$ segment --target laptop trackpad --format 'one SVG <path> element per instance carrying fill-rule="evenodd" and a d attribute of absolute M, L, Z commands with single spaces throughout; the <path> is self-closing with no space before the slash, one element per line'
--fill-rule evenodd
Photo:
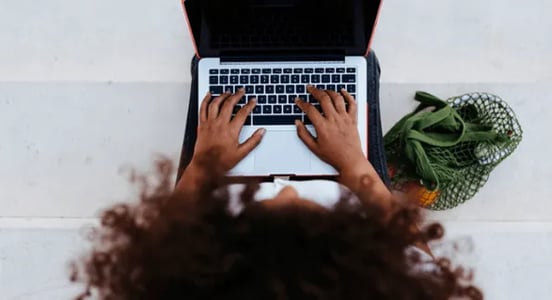
<path fill-rule="evenodd" d="M 293 174 L 309 172 L 311 169 L 311 153 L 297 136 L 295 130 L 267 130 L 263 140 L 254 152 L 254 164 L 256 172 L 265 172 L 270 175 L 286 174 L 293 175 Z"/>

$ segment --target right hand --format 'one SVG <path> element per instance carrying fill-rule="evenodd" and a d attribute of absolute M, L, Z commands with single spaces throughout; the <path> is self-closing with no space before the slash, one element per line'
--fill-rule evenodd
<path fill-rule="evenodd" d="M 309 85 L 306 90 L 320 103 L 324 116 L 313 106 L 309 103 L 298 99 L 296 103 L 312 122 L 317 134 L 317 138 L 313 137 L 302 122 L 298 120 L 296 121 L 297 131 L 299 137 L 309 149 L 321 159 L 335 168 L 340 173 L 346 172 L 360 165 L 366 165 L 367 159 L 362 150 L 361 143 L 357 127 L 357 106 L 354 98 L 345 90 L 341 90 L 341 94 L 330 90 L 321 90 Z M 345 101 L 347 101 L 349 107 L 347 112 Z"/>

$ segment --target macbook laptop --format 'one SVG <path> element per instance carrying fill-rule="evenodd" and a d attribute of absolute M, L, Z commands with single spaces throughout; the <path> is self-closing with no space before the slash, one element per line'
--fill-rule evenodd
<path fill-rule="evenodd" d="M 198 67 L 198 92 L 200 96 L 210 91 L 214 97 L 226 91 L 236 92 L 240 88 L 245 88 L 246 94 L 235 108 L 235 112 L 251 98 L 257 98 L 257 105 L 245 124 L 240 134 L 241 143 L 260 127 L 267 129 L 261 144 L 229 173 L 238 176 L 336 176 L 336 170 L 316 157 L 296 135 L 295 119 L 303 121 L 315 137 L 317 133 L 307 117 L 294 103 L 298 96 L 320 109 L 318 102 L 306 92 L 307 83 L 322 89 L 340 91 L 343 87 L 358 100 L 358 128 L 364 153 L 367 153 L 366 61 L 364 57 L 368 52 L 381 1 L 352 0 L 184 0 L 185 11 L 197 55 L 200 59 Z"/>

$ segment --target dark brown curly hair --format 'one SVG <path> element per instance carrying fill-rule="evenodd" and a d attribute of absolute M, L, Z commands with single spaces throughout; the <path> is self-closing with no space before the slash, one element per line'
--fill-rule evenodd
<path fill-rule="evenodd" d="M 172 165 L 165 160 L 157 164 L 158 185 L 149 185 L 144 176 L 132 176 L 143 184 L 139 203 L 116 205 L 103 213 L 100 226 L 92 236 L 93 248 L 85 257 L 73 263 L 72 281 L 85 284 L 84 291 L 77 299 L 97 298 L 105 300 L 126 299 L 241 299 L 286 300 L 299 299 L 394 299 L 482 299 L 481 291 L 470 284 L 471 278 L 460 268 L 452 268 L 449 260 L 444 258 L 433 260 L 423 259 L 417 251 L 409 251 L 412 245 L 442 238 L 443 229 L 439 224 L 433 224 L 422 230 L 412 230 L 421 220 L 420 212 L 416 207 L 397 200 L 390 216 L 378 206 L 366 204 L 352 210 L 345 196 L 333 210 L 315 210 L 293 205 L 276 209 L 251 200 L 258 185 L 250 183 L 242 195 L 244 209 L 236 215 L 228 210 L 228 194 L 214 196 L 213 190 L 226 184 L 224 177 L 213 175 L 211 182 L 206 183 L 196 195 L 174 191 L 171 183 Z"/>

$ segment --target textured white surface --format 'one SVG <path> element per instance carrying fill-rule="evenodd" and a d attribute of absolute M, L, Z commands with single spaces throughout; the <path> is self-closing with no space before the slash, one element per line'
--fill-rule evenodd
<path fill-rule="evenodd" d="M 125 169 L 129 167 L 147 170 L 158 153 L 177 161 L 183 137 L 190 81 L 189 62 L 193 52 L 179 0 L 18 1 L 0 0 L 0 31 L 2 38 L 0 53 L 0 284 L 0 299 L 68 299 L 76 292 L 67 282 L 67 263 L 84 246 L 78 227 L 111 203 L 132 198 L 132 188 L 126 184 Z M 454 210 L 430 214 L 430 218 L 448 221 L 451 237 L 473 235 L 475 247 L 471 260 L 476 266 L 476 279 L 486 291 L 487 299 L 549 299 L 552 258 L 552 190 L 550 183 L 552 164 L 549 158 L 552 85 L 552 20 L 549 16 L 552 3 L 542 0 L 491 0 L 485 1 L 398 0 L 385 2 L 373 45 L 382 63 L 381 107 L 385 130 L 416 105 L 412 99 L 415 90 L 424 90 L 446 97 L 473 91 L 493 92 L 507 100 L 519 117 L 524 130 L 524 139 L 518 150 L 492 173 L 489 182 L 475 198 Z"/>

